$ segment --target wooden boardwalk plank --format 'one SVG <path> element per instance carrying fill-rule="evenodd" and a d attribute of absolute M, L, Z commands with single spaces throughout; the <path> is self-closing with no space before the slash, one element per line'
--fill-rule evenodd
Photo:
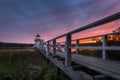
<path fill-rule="evenodd" d="M 120 62 L 108 60 L 105 60 L 92 57 L 84 56 L 82 55 L 72 54 L 72 61 L 73 61 L 77 63 L 85 66 L 89 68 L 97 71 L 108 76 L 112 77 L 116 79 L 120 79 Z M 64 54 L 60 52 L 58 52 L 57 55 L 58 55 L 65 58 L 65 54 Z"/>
<path fill-rule="evenodd" d="M 43 51 L 40 50 L 40 52 L 44 54 L 44 56 L 46 56 L 46 58 L 47 58 L 54 64 L 58 67 L 65 73 L 73 80 L 93 80 L 93 77 L 90 75 L 80 70 L 79 71 L 75 71 L 70 67 L 64 65 L 62 61 L 56 60 L 58 59 L 51 57 L 53 56 L 47 55 L 49 56 L 45 55 Z"/>

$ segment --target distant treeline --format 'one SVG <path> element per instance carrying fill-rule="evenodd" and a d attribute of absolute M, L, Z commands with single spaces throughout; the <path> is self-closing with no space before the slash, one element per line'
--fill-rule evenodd
<path fill-rule="evenodd" d="M 33 46 L 33 44 L 20 43 L 10 43 L 4 42 L 0 42 L 0 49 L 21 49 L 32 48 Z"/>

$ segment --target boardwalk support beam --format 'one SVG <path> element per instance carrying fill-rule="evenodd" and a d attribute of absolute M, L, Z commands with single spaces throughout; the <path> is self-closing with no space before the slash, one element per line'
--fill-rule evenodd
<path fill-rule="evenodd" d="M 103 59 L 107 59 L 108 57 L 108 55 L 105 48 L 106 48 L 107 44 L 107 35 L 103 35 L 105 36 L 102 36 L 103 40 L 103 44 L 102 57 Z"/>
<path fill-rule="evenodd" d="M 49 42 L 50 41 L 46 42 L 47 54 L 48 56 L 49 54 Z"/>
<path fill-rule="evenodd" d="M 78 49 L 79 44 L 79 40 L 76 40 L 76 54 L 79 54 L 79 47 Z"/>
<path fill-rule="evenodd" d="M 71 66 L 71 48 L 69 48 L 71 44 L 71 34 L 66 34 L 66 46 L 65 53 L 66 51 L 66 55 L 65 59 L 66 57 L 65 62 L 65 66 Z"/>
<path fill-rule="evenodd" d="M 56 54 L 56 39 L 53 39 L 53 58 Z"/>
<path fill-rule="evenodd" d="M 56 65 L 56 80 L 58 80 L 58 78 L 60 74 L 60 70 L 61 71 Z"/>

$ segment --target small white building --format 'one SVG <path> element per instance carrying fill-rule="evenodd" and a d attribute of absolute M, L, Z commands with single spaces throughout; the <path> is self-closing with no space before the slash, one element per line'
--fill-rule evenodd
<path fill-rule="evenodd" d="M 35 41 L 34 49 L 35 48 L 39 48 L 41 43 L 43 42 L 43 41 L 40 36 L 41 35 L 37 34 L 34 41 Z"/>

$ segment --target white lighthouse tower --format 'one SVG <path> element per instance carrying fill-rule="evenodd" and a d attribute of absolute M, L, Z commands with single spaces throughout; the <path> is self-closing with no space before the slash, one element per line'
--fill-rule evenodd
<path fill-rule="evenodd" d="M 39 48 L 40 47 L 41 39 L 40 35 L 38 34 L 37 34 L 34 41 L 35 41 L 34 49 L 35 48 Z"/>

